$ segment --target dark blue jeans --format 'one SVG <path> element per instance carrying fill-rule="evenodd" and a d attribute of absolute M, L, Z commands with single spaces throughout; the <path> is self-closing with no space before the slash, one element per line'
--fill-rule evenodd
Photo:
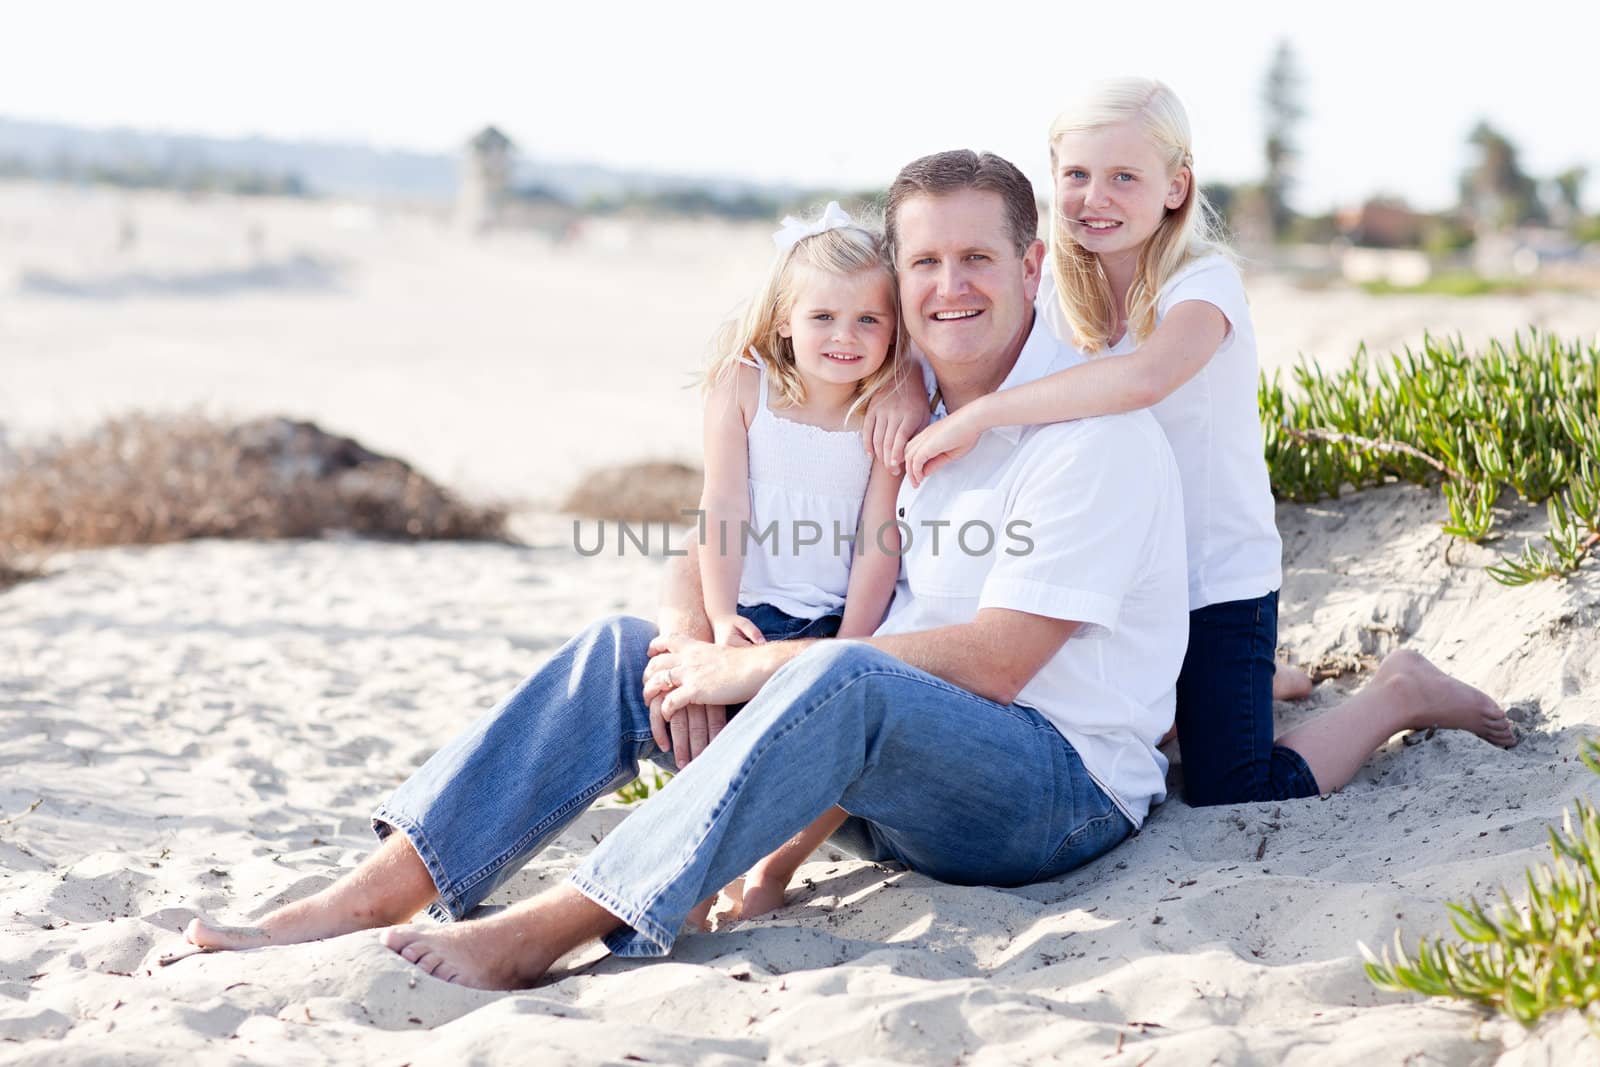
<path fill-rule="evenodd" d="M 818 638 L 830 638 L 837 635 L 843 617 L 837 614 L 827 614 L 811 620 L 792 616 L 771 605 L 763 603 L 751 606 L 737 606 L 737 613 L 752 622 L 769 641 Z"/>
<path fill-rule="evenodd" d="M 1182 756 L 1185 800 L 1194 806 L 1292 799 L 1317 795 L 1320 791 L 1308 766 L 1297 752 L 1274 744 L 1272 685 L 1275 669 L 1278 593 L 1274 591 L 1259 598 L 1210 605 L 1190 612 L 1189 643 L 1177 685 L 1176 727 Z"/>

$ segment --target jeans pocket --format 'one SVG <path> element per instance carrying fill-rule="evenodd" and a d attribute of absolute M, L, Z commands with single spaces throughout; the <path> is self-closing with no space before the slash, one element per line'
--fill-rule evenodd
<path fill-rule="evenodd" d="M 1104 814 L 1091 818 L 1070 833 L 1049 860 L 1029 881 L 1049 880 L 1081 867 L 1102 855 L 1129 836 L 1133 828 L 1128 819 L 1113 807 Z"/>

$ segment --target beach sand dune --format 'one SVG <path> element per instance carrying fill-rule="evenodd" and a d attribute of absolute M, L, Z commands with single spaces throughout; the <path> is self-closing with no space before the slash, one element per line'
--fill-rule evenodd
<path fill-rule="evenodd" d="M 318 889 L 370 848 L 369 809 L 436 748 L 588 620 L 614 610 L 649 613 L 661 560 L 576 555 L 566 519 L 528 520 L 528 547 L 326 541 L 275 544 L 210 542 L 74 553 L 0 603 L 0 1063 L 326 1062 L 1007 1064 L 1029 1062 L 1485 1063 L 1591 1063 L 1600 1049 L 1578 1020 L 1555 1021 L 1531 1035 L 1464 1007 L 1378 993 L 1362 976 L 1357 946 L 1446 929 L 1445 900 L 1486 895 L 1546 852 L 1546 828 L 1573 796 L 1600 786 L 1575 755 L 1600 720 L 1600 580 L 1592 570 L 1575 581 L 1506 590 L 1482 573 L 1488 550 L 1447 546 L 1432 493 L 1398 486 L 1279 513 L 1287 548 L 1283 642 L 1307 661 L 1354 662 L 1397 646 L 1415 648 L 1512 705 L 1524 740 L 1509 752 L 1456 732 L 1396 738 L 1344 791 L 1330 798 L 1196 810 L 1169 799 L 1135 838 L 1079 873 L 1022 889 L 961 888 L 819 851 L 785 909 L 768 918 L 683 938 L 670 961 L 639 964 L 586 955 L 531 992 L 500 994 L 454 988 L 416 972 L 365 933 L 308 945 L 158 962 L 182 944 L 177 932 L 196 912 L 242 921 Z M 493 898 L 504 904 L 563 877 L 627 811 L 608 797 Z M 1361 683 L 1359 673 L 1321 684 L 1313 709 Z M 1532 529 L 1538 516 L 1506 516 L 1510 529 Z M 1280 706 L 1283 725 L 1309 712 Z"/>

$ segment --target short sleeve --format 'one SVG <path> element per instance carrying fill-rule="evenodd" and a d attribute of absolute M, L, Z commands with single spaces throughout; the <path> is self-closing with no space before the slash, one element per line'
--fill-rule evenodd
<path fill-rule="evenodd" d="M 1115 629 L 1125 595 L 1139 579 L 1158 506 L 1159 482 L 1149 472 L 1161 469 L 1159 430 L 1150 420 L 1137 416 L 1116 416 L 1042 428 L 1026 442 L 1031 452 L 1006 512 L 1005 538 L 980 593 L 979 608 L 1003 608 L 1086 624 L 1079 636 L 1104 636 Z"/>
<path fill-rule="evenodd" d="M 1044 262 L 1040 286 L 1035 299 L 1035 310 L 1056 339 L 1066 345 L 1072 345 L 1073 335 L 1060 302 L 1059 296 L 1056 286 L 1052 262 L 1048 259 Z"/>
<path fill-rule="evenodd" d="M 1162 289 L 1157 308 L 1158 318 L 1164 318 L 1173 306 L 1186 301 L 1202 301 L 1217 307 L 1227 319 L 1229 337 L 1233 334 L 1237 324 L 1248 320 L 1248 309 L 1242 279 L 1232 262 L 1219 254 L 1204 257 L 1181 269 Z"/>

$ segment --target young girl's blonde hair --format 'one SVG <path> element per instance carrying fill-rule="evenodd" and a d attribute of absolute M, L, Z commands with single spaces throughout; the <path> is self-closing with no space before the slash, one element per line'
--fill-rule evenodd
<path fill-rule="evenodd" d="M 1161 154 L 1169 177 L 1185 167 L 1190 171 L 1187 196 L 1179 208 L 1169 209 L 1140 252 L 1134 280 L 1127 294 L 1125 310 L 1115 307 L 1111 288 L 1097 257 L 1076 241 L 1057 203 L 1053 205 L 1050 246 L 1053 272 L 1061 304 L 1077 346 L 1090 354 L 1107 348 L 1119 323 L 1119 311 L 1126 310 L 1128 328 L 1136 342 L 1145 339 L 1155 329 L 1158 297 L 1163 284 L 1186 262 L 1208 253 L 1228 253 L 1214 211 L 1201 192 L 1193 171 L 1192 141 L 1188 117 L 1176 94 L 1162 82 L 1144 78 L 1122 78 L 1102 82 L 1056 117 L 1049 134 L 1052 173 L 1056 172 L 1058 140 L 1064 135 L 1095 130 L 1130 120 L 1136 122 Z"/>
<path fill-rule="evenodd" d="M 905 335 L 899 309 L 892 262 L 882 230 L 857 221 L 845 226 L 837 226 L 803 238 L 775 256 L 766 281 L 740 318 L 726 321 L 713 338 L 711 359 L 703 384 L 708 391 L 741 361 L 753 355 L 761 360 L 787 406 L 805 403 L 805 387 L 797 371 L 792 341 L 778 332 L 790 319 L 795 300 L 795 272 L 806 267 L 842 277 L 867 270 L 880 270 L 888 278 L 896 331 L 883 365 L 858 383 L 852 413 L 880 391 L 892 385 L 899 370 Z"/>

